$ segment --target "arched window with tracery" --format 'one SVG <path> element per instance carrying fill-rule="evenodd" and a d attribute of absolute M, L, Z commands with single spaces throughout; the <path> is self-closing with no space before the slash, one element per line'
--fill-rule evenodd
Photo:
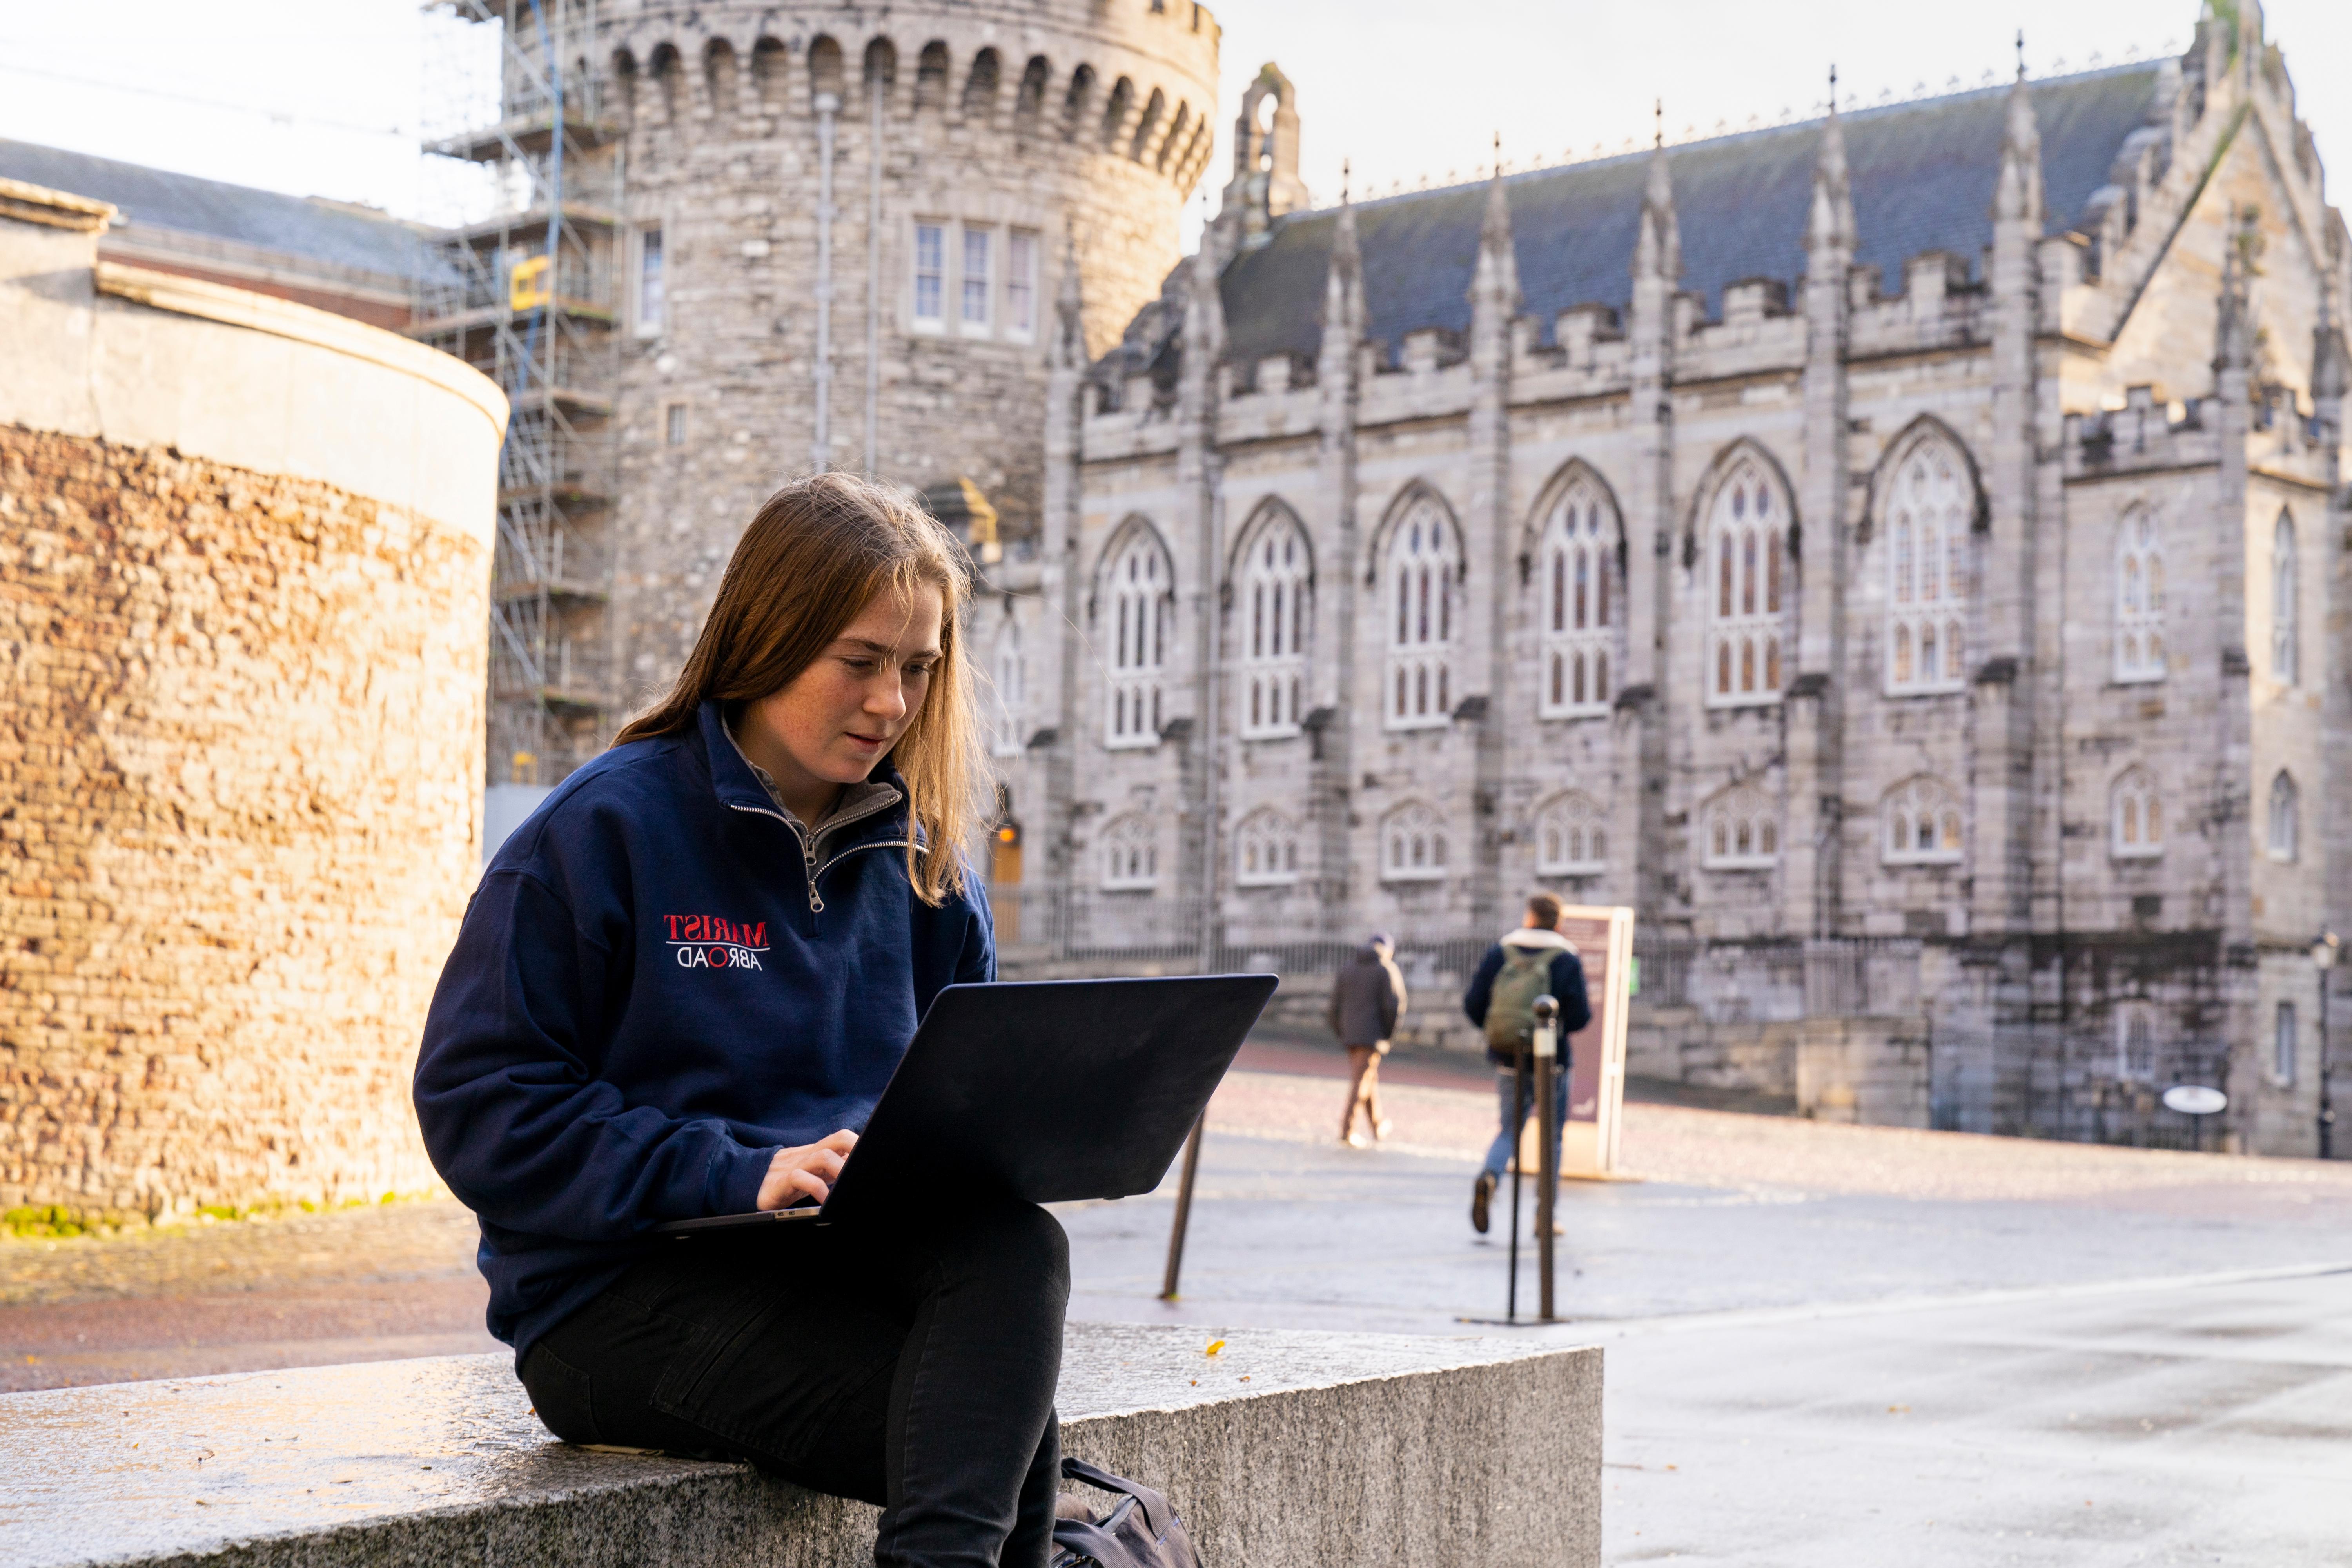
<path fill-rule="evenodd" d="M 1312 556 L 1303 531 L 1286 509 L 1275 509 L 1250 535 L 1241 561 L 1235 614 L 1238 646 L 1236 700 L 1240 733 L 1245 738 L 1276 738 L 1297 734 L 1304 714 L 1312 622 Z"/>
<path fill-rule="evenodd" d="M 1450 665 L 1459 613 L 1454 608 L 1461 574 L 1460 552 L 1451 520 L 1434 496 L 1417 494 L 1390 530 L 1384 590 L 1389 653 L 1384 710 L 1387 728 L 1405 729 L 1444 725 L 1450 716 L 1453 699 Z"/>
<path fill-rule="evenodd" d="M 1882 801 L 1882 859 L 1889 865 L 1957 863 L 1962 857 L 1962 817 L 1957 795 L 1940 781 L 1920 776 L 1895 786 Z"/>
<path fill-rule="evenodd" d="M 1543 875 L 1591 875 L 1604 871 L 1607 864 L 1607 828 L 1600 805 L 1588 795 L 1571 790 L 1554 796 L 1537 810 L 1535 828 L 1537 872 Z"/>
<path fill-rule="evenodd" d="M 988 705 L 992 749 L 1000 757 L 1020 753 L 1025 731 L 1025 673 L 1018 623 L 1009 616 L 1003 620 L 994 637 L 988 668 L 991 698 Z"/>
<path fill-rule="evenodd" d="M 2118 535 L 2116 567 L 2115 679 L 2119 682 L 2145 682 L 2164 680 L 2167 669 L 2165 563 L 2160 532 L 2154 514 L 2144 507 L 2126 514 Z"/>
<path fill-rule="evenodd" d="M 1927 437 L 1913 447 L 1896 468 L 1885 510 L 1888 571 L 1886 688 L 1890 694 L 1907 695 L 1958 691 L 1964 688 L 1967 597 L 1969 584 L 1968 548 L 1975 492 L 1966 465 L 1958 454 L 1941 437 Z"/>
<path fill-rule="evenodd" d="M 1139 890 L 1153 889 L 1158 884 L 1158 833 L 1150 817 L 1130 812 L 1107 824 L 1098 841 L 1102 888 L 1108 890 Z"/>
<path fill-rule="evenodd" d="M 1382 819 L 1381 826 L 1381 876 L 1385 881 L 1427 881 L 1442 879 L 1446 874 L 1448 838 L 1445 824 L 1431 807 L 1414 801 L 1395 808 Z"/>
<path fill-rule="evenodd" d="M 2274 679 L 2290 686 L 2299 684 L 2299 618 L 2297 544 L 2295 525 L 2291 516 L 2283 510 L 2274 526 L 2272 563 L 2272 672 Z"/>
<path fill-rule="evenodd" d="M 1777 865 L 1780 850 L 1778 802 L 1758 784 L 1739 784 L 1719 795 L 1706 813 L 1703 822 L 1702 862 L 1711 869 L 1763 869 Z"/>
<path fill-rule="evenodd" d="M 1235 830 L 1235 874 L 1237 884 L 1245 887 L 1290 885 L 1301 878 L 1299 826 L 1295 820 L 1273 807 L 1264 807 L 1245 816 Z"/>
<path fill-rule="evenodd" d="M 2134 766 L 2118 776 L 2111 789 L 2111 854 L 2117 858 L 2153 858 L 2163 854 L 2166 830 L 2164 805 L 2153 774 L 2145 767 Z"/>
<path fill-rule="evenodd" d="M 1617 625 L 1623 616 L 1622 595 L 1617 581 L 1617 518 L 1596 485 L 1580 478 L 1569 487 L 1546 521 L 1535 564 L 1536 611 L 1539 628 L 1538 713 L 1547 719 L 1606 715 L 1619 668 Z"/>
<path fill-rule="evenodd" d="M 1711 706 L 1747 706 L 1778 703 L 1785 680 L 1784 655 L 1794 603 L 1793 582 L 1785 549 L 1790 515 L 1785 497 L 1755 459 L 1743 457 L 1718 486 L 1710 510 L 1703 567 L 1710 627 L 1706 669 L 1707 699 Z"/>
<path fill-rule="evenodd" d="M 2267 846 L 2270 856 L 2274 861 L 2294 862 L 2299 854 L 2299 789 L 2290 773 L 2282 769 L 2274 777 L 2270 790 L 2267 831 Z"/>
<path fill-rule="evenodd" d="M 1109 557 L 1102 585 L 1109 619 L 1103 640 L 1107 658 L 1106 742 L 1113 748 L 1146 747 L 1157 744 L 1162 721 L 1164 668 L 1171 634 L 1173 571 L 1158 534 L 1146 525 L 1132 526 Z"/>

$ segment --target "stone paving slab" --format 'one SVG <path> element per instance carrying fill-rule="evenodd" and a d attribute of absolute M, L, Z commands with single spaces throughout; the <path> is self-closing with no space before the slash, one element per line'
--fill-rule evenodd
<path fill-rule="evenodd" d="M 556 1442 L 540 1427 L 504 1357 L 479 1355 L 0 1395 L 0 1566 L 74 1568 L 100 1564 L 443 1564 L 458 1562 L 700 1565 L 757 1561 L 784 1568 L 849 1568 L 870 1562 L 875 1510 L 761 1477 L 748 1467 L 587 1451 Z M 1601 1353 L 1483 1339 L 1072 1325 L 1060 1397 L 1068 1450 L 1168 1489 L 1208 1563 L 1270 1567 L 1597 1564 L 1600 1551 Z"/>

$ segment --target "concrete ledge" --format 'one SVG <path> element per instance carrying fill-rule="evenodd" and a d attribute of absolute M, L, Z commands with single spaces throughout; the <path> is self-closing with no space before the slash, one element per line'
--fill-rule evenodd
<path fill-rule="evenodd" d="M 13 1568 L 120 1564 L 268 1568 L 466 1563 L 861 1568 L 871 1562 L 875 1510 L 805 1492 L 739 1466 L 588 1452 L 554 1442 L 539 1426 L 503 1355 L 397 1362 L 0 1396 L 0 1563 Z M 1600 1561 L 1601 1353 L 1597 1348 L 1534 1352 L 1507 1340 L 1235 1331 L 1215 1358 L 1202 1353 L 1213 1334 L 1191 1328 L 1072 1324 L 1060 1395 L 1067 1450 L 1167 1489 L 1211 1568 L 1594 1567 Z"/>

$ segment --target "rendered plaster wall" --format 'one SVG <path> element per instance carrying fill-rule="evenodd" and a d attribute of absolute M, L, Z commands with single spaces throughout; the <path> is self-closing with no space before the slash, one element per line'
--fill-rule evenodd
<path fill-rule="evenodd" d="M 95 264 L 92 234 L 0 219 L 0 1207 L 57 1204 L 94 1215 L 153 1216 L 206 1205 L 373 1196 L 431 1181 L 406 1100 L 423 1012 L 469 889 L 477 852 L 490 511 L 504 399 L 479 375 L 389 333 L 235 289 Z"/>

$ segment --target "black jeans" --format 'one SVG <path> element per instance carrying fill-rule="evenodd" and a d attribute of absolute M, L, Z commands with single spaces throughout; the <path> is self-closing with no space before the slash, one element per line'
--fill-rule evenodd
<path fill-rule="evenodd" d="M 740 1459 L 814 1489 L 883 1506 L 875 1559 L 884 1568 L 1043 1568 L 1048 1558 L 1060 1460 L 1055 1400 L 1069 1282 L 1066 1238 L 1055 1219 L 1032 1205 L 955 1208 L 879 1226 L 821 1226 L 798 1221 L 774 1230 L 672 1241 L 532 1346 L 519 1370 L 541 1420 L 558 1438 Z"/>

